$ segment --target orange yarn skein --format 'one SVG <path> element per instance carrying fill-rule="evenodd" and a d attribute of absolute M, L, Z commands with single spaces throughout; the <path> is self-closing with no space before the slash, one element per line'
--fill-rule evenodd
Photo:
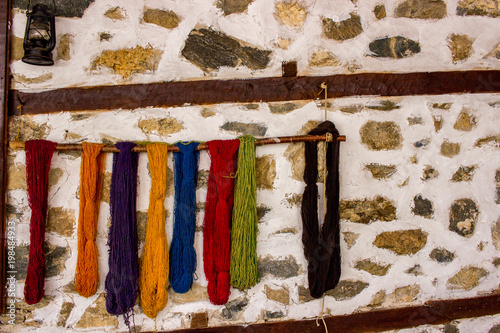
<path fill-rule="evenodd" d="M 164 203 L 166 195 L 167 181 L 167 156 L 168 146 L 165 144 L 156 143 L 147 145 L 147 151 L 149 163 L 149 168 L 152 180 L 147 220 L 146 236 L 144 248 L 141 260 L 139 281 L 141 304 L 145 314 L 149 317 L 154 319 L 159 311 L 163 309 L 167 303 L 168 299 L 167 289 L 169 269 L 169 254 L 165 228 L 165 224 L 166 216 Z"/>
<path fill-rule="evenodd" d="M 75 289 L 81 296 L 90 297 L 96 293 L 99 283 L 98 260 L 98 251 L 96 243 L 97 221 L 99 212 L 103 173 L 104 166 L 105 162 L 100 150 L 106 145 L 83 142 L 82 147 L 83 150 L 81 158 L 80 204 L 78 226 L 78 249 L 77 264 L 75 276 Z"/>

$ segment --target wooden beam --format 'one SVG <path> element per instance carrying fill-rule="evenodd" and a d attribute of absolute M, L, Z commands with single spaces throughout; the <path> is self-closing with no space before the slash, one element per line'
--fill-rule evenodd
<path fill-rule="evenodd" d="M 1 286 L 0 297 L 1 301 L 0 308 L 0 313 L 5 313 L 6 309 L 6 280 L 6 223 L 6 195 L 7 173 L 7 157 L 8 127 L 7 123 L 8 117 L 8 102 L 9 80 L 9 52 L 10 30 L 9 26 L 11 9 L 11 0 L 0 0 L 0 105 L 1 109 L 0 118 L 0 186 L 1 190 L 0 199 L 0 267 L 1 271 L 0 276 L 0 288 Z"/>
<path fill-rule="evenodd" d="M 236 102 L 243 103 L 300 100 L 311 100 L 322 96 L 317 94 L 321 91 L 320 84 L 324 81 L 328 86 L 328 97 L 335 98 L 350 96 L 370 95 L 381 96 L 436 95 L 458 93 L 489 93 L 500 92 L 500 70 L 488 71 L 430 72 L 398 74 L 384 73 L 368 73 L 345 75 L 294 77 L 279 77 L 233 80 L 207 80 L 89 87 L 65 88 L 35 93 L 29 93 L 16 90 L 10 91 L 9 115 L 17 115 L 19 111 L 18 106 L 23 105 L 21 114 L 33 114 L 66 111 L 95 111 L 152 107 L 168 107 L 193 104 L 197 105 Z"/>
<path fill-rule="evenodd" d="M 370 311 L 346 315 L 325 317 L 325 322 L 330 332 L 356 333 L 367 332 L 380 332 L 414 327 L 422 325 L 438 325 L 448 323 L 454 320 L 492 315 L 500 313 L 500 295 L 492 295 L 465 299 L 429 301 L 423 305 Z M 315 319 L 309 319 L 245 325 L 238 325 L 202 328 L 195 330 L 191 329 L 172 331 L 178 333 L 206 332 L 221 333 L 237 333 L 241 332 L 264 333 L 299 332 L 308 333 L 325 331 L 322 323 L 317 327 Z"/>

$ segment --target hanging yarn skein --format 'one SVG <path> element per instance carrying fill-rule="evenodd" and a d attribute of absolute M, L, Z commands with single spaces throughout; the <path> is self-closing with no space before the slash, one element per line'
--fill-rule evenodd
<path fill-rule="evenodd" d="M 30 221 L 30 241 L 28 266 L 24 289 L 25 302 L 31 305 L 39 302 L 44 294 L 45 254 L 43 248 L 45 233 L 48 199 L 48 176 L 52 157 L 58 143 L 42 140 L 32 140 L 26 142 L 25 146 L 26 154 L 26 172 L 28 197 L 29 205 L 32 211 Z"/>
<path fill-rule="evenodd" d="M 80 176 L 80 200 L 78 226 L 78 246 L 77 265 L 75 275 L 75 289 L 81 296 L 90 297 L 96 293 L 99 283 L 98 260 L 98 251 L 96 243 L 97 225 L 100 203 L 104 164 L 104 159 L 100 149 L 106 145 L 93 143 L 82 142 L 82 150 Z"/>
<path fill-rule="evenodd" d="M 256 199 L 256 167 L 255 138 L 251 136 L 243 136 L 239 138 L 240 144 L 238 152 L 237 173 L 234 190 L 234 202 L 232 220 L 231 241 L 230 277 L 232 286 L 241 290 L 250 288 L 259 282 L 259 276 L 257 268 L 257 222 Z"/>
<path fill-rule="evenodd" d="M 302 201 L 301 213 L 303 226 L 303 233 L 302 238 L 305 256 L 308 262 L 308 279 L 311 296 L 318 299 L 327 291 L 334 288 L 340 279 L 341 272 L 339 210 L 339 143 L 337 139 L 339 134 L 333 123 L 329 121 L 325 121 L 309 132 L 308 135 L 318 135 L 329 133 L 333 134 L 333 141 L 328 143 L 326 162 L 327 175 L 325 180 L 326 192 L 326 212 L 321 230 L 319 230 L 318 211 L 318 187 L 316 183 L 318 176 L 318 159 L 317 142 L 305 142 L 305 158 L 306 164 L 304 174 L 305 188 Z"/>
<path fill-rule="evenodd" d="M 214 140 L 206 143 L 211 159 L 211 165 L 209 173 L 208 185 L 205 210 L 203 238 L 204 270 L 208 283 L 207 289 L 210 301 L 216 305 L 222 305 L 226 303 L 228 299 L 230 291 L 230 279 L 229 275 L 231 250 L 230 247 L 230 237 L 231 215 L 233 203 L 234 177 L 238 149 L 240 142 L 239 140 Z"/>
<path fill-rule="evenodd" d="M 145 314 L 152 319 L 156 318 L 158 312 L 164 308 L 168 300 L 167 290 L 169 269 L 169 257 L 168 246 L 165 228 L 165 218 L 166 216 L 164 203 L 166 195 L 167 183 L 167 159 L 168 145 L 159 143 L 147 144 L 147 152 L 152 183 L 151 184 L 150 197 L 147 220 L 147 225 L 145 243 L 142 255 L 139 280 L 141 304 Z"/>
<path fill-rule="evenodd" d="M 170 250 L 170 280 L 173 290 L 178 293 L 185 293 L 191 288 L 193 281 L 193 277 L 196 267 L 196 253 L 194 247 L 194 240 L 196 221 L 196 191 L 199 156 L 199 151 L 196 150 L 199 144 L 198 142 L 184 143 L 180 142 L 176 144 L 180 152 L 174 154 L 174 179 L 175 183 L 174 208 L 174 222 L 172 242 Z"/>
<path fill-rule="evenodd" d="M 108 237 L 109 255 L 109 270 L 105 282 L 105 288 L 107 292 L 106 301 L 106 307 L 108 312 L 113 315 L 124 315 L 125 322 L 129 326 L 129 318 L 132 314 L 138 291 L 138 246 L 136 218 L 136 203 L 137 181 L 138 154 L 130 150 L 137 145 L 132 142 L 120 142 L 115 145 L 121 151 L 113 154 L 113 163 L 110 196 L 110 204 L 111 224 Z"/>

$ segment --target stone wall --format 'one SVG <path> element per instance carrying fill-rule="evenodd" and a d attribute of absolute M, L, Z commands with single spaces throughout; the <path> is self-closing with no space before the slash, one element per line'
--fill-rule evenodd
<path fill-rule="evenodd" d="M 280 76 L 282 61 L 297 60 L 300 74 L 320 74 L 392 71 L 464 70 L 475 68 L 499 68 L 497 1 L 346 1 L 334 4 L 328 1 L 273 2 L 269 1 L 124 1 L 113 3 L 98 0 L 73 2 L 74 8 L 58 1 L 58 44 L 55 67 L 34 67 L 20 62 L 20 39 L 24 32 L 24 13 L 16 9 L 13 27 L 13 87 L 29 91 L 78 85 L 115 84 L 193 79 Z M 499 293 L 500 267 L 500 121 L 498 117 L 500 98 L 497 94 L 384 98 L 370 97 L 348 98 L 327 101 L 328 117 L 348 139 L 341 146 L 341 225 L 342 277 L 338 287 L 325 295 L 325 310 L 333 315 L 420 304 L 431 299 L 450 299 Z M 169 304 L 158 316 L 157 325 L 160 330 L 195 327 L 207 317 L 209 326 L 308 318 L 319 315 L 322 300 L 312 299 L 307 288 L 306 266 L 301 243 L 300 201 L 303 190 L 303 143 L 257 147 L 259 232 L 258 239 L 260 283 L 247 291 L 232 290 L 226 307 L 209 304 L 202 262 L 202 225 L 209 157 L 202 152 L 197 197 L 199 207 L 195 243 L 198 257 L 197 276 L 193 289 L 185 294 L 169 293 Z M 76 257 L 80 155 L 76 152 L 56 153 L 52 161 L 46 243 L 46 295 L 38 305 L 28 306 L 22 299 L 27 262 L 30 211 L 26 192 L 24 151 L 9 151 L 8 221 L 15 221 L 17 238 L 16 331 L 25 332 L 41 329 L 53 332 L 118 330 L 128 331 L 122 319 L 106 314 L 103 282 L 107 272 L 107 236 L 109 221 L 109 189 L 112 155 L 108 155 L 97 237 L 101 283 L 97 295 L 86 299 L 73 292 Z M 245 133 L 265 137 L 304 134 L 324 118 L 324 101 L 291 101 L 280 103 L 230 104 L 90 112 L 62 113 L 9 118 L 10 138 L 22 140 L 41 138 L 59 142 L 163 141 L 229 139 Z M 499 315 L 404 331 L 470 332 L 472 327 L 496 333 L 500 326 Z M 146 154 L 140 156 L 138 206 L 139 239 L 144 242 L 150 183 Z M 156 325 L 136 306 L 134 319 L 138 331 L 153 331 Z M 166 201 L 168 240 L 172 233 L 173 187 L 171 180 Z M 27 5 L 22 1 L 14 1 L 20 9 Z M 211 52 L 202 46 L 214 46 Z"/>

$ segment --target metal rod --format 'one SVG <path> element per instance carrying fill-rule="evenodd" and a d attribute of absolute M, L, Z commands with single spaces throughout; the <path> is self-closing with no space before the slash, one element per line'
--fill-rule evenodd
<path fill-rule="evenodd" d="M 256 139 L 255 144 L 256 146 L 273 144 L 288 143 L 312 141 L 326 141 L 326 135 L 305 135 L 303 136 L 295 136 L 279 137 Z M 65 144 L 59 143 L 55 149 L 59 151 L 65 151 L 82 150 L 82 144 Z M 24 149 L 26 142 L 10 141 L 8 146 L 12 149 Z M 102 152 L 119 152 L 119 149 L 113 146 L 110 145 L 103 147 Z M 146 152 L 146 145 L 139 145 L 132 149 L 132 151 L 137 152 Z M 169 152 L 178 152 L 179 148 L 175 145 L 171 145 L 167 148 Z M 208 147 L 202 142 L 197 148 L 197 150 L 204 150 Z M 342 135 L 338 136 L 337 141 L 341 142 L 346 141 L 346 137 Z"/>

